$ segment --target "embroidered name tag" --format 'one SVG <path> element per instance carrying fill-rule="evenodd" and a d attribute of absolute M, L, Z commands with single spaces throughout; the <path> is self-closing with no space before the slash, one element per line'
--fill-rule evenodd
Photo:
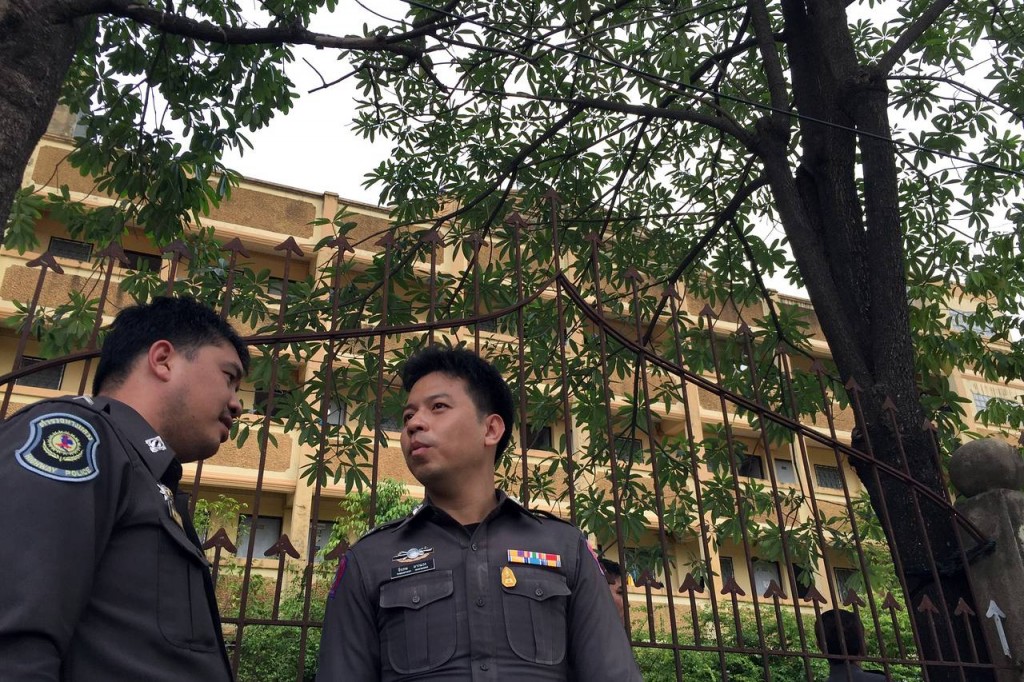
<path fill-rule="evenodd" d="M 392 567 L 391 572 L 391 578 L 394 579 L 402 578 L 421 573 L 435 570 L 434 558 L 431 558 L 413 563 L 409 563 Z"/>
<path fill-rule="evenodd" d="M 557 554 L 544 553 L 510 549 L 508 552 L 508 561 L 511 563 L 518 563 L 557 568 L 562 566 L 561 556 Z"/>

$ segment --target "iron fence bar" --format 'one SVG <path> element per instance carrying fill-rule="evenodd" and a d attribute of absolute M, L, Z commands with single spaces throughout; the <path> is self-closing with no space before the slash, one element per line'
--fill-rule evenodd
<path fill-rule="evenodd" d="M 917 522 L 921 530 L 921 538 L 924 544 L 929 568 L 936 588 L 937 588 L 945 626 L 954 658 L 957 663 L 961 663 L 958 643 L 952 627 L 952 620 L 947 600 L 935 562 L 934 553 L 921 507 L 919 498 L 916 490 L 911 490 L 911 497 Z M 903 437 L 896 419 L 896 406 L 888 396 L 883 404 L 883 412 L 887 413 L 889 417 L 905 473 L 910 475 L 909 461 L 904 448 Z M 930 625 L 938 654 L 941 661 L 943 654 L 942 647 L 935 628 L 933 614 L 931 610 L 927 611 Z M 961 681 L 966 682 L 961 668 L 960 673 Z M 940 507 L 948 507 L 948 502 Z M 883 496 L 885 491 L 879 491 Z M 922 610 L 920 605 L 917 610 Z"/>
<path fill-rule="evenodd" d="M 678 643 L 678 628 L 676 617 L 668 542 L 665 529 L 665 507 L 662 488 L 658 453 L 661 449 L 656 436 L 650 408 L 650 398 L 649 381 L 643 356 L 638 356 L 638 372 L 641 379 L 645 421 L 650 444 L 652 476 L 658 522 L 658 534 L 662 557 L 668 607 L 670 630 L 673 643 Z M 638 343 L 642 343 L 643 335 L 640 318 L 639 295 L 637 283 L 639 276 L 634 268 L 625 277 L 631 284 L 635 328 Z M 673 649 L 673 657 L 678 681 L 682 679 L 682 664 L 678 649 Z M 651 588 L 649 579 L 647 588 L 649 614 L 653 625 L 653 609 L 650 594 Z M 636 405 L 637 396 L 633 396 Z"/>
<path fill-rule="evenodd" d="M 521 341 L 517 344 L 517 374 L 520 418 L 519 439 L 521 454 L 521 501 L 524 506 L 530 507 L 529 489 L 528 450 L 533 444 L 527 442 L 528 434 L 528 414 L 525 367 L 525 349 L 522 340 L 526 338 L 523 308 L 519 306 L 516 312 L 517 335 Z M 523 281 L 521 231 L 526 221 L 515 211 L 506 222 L 511 229 L 515 257 L 514 265 L 516 284 L 516 300 L 522 300 L 524 296 L 524 285 Z M 506 427 L 511 430 L 512 424 Z"/>
<path fill-rule="evenodd" d="M 324 373 L 323 389 L 319 406 L 320 424 L 318 444 L 314 464 L 316 472 L 307 537 L 307 560 L 303 578 L 303 603 L 302 618 L 304 623 L 300 628 L 300 635 L 296 682 L 302 682 L 304 677 L 309 628 L 315 562 L 317 527 L 319 521 L 322 492 L 322 479 L 325 475 L 325 462 L 329 428 L 328 417 L 331 396 L 335 395 L 334 364 L 337 340 L 332 338 L 329 342 L 322 365 Z M 335 250 L 332 259 L 330 329 L 335 331 L 340 323 L 339 316 L 341 289 L 341 267 L 343 254 L 354 251 L 343 234 L 339 235 L 327 245 Z M 341 406 L 339 402 L 338 409 L 340 413 Z"/>
<path fill-rule="evenodd" d="M 100 258 L 108 258 L 107 267 L 97 305 L 95 320 L 86 347 L 90 349 L 96 348 L 99 331 L 102 325 L 104 309 L 106 305 L 110 286 L 112 279 L 115 262 L 119 262 L 123 266 L 127 267 L 128 262 L 124 252 L 120 245 L 112 241 L 108 246 L 97 254 Z M 84 363 L 77 395 L 85 395 L 92 359 L 88 357 Z"/>
<path fill-rule="evenodd" d="M 562 419 L 565 433 L 566 451 L 564 460 L 569 504 L 569 517 L 571 523 L 576 524 L 576 501 L 575 497 L 576 477 L 574 454 L 574 436 L 568 388 L 568 371 L 565 351 L 568 344 L 562 286 L 560 278 L 562 275 L 559 234 L 559 218 L 557 209 L 561 198 L 552 188 L 544 195 L 548 200 L 552 247 L 553 274 L 552 280 L 555 286 L 555 300 L 556 304 L 558 343 L 560 348 L 559 357 L 560 366 L 559 389 L 562 407 Z M 550 286 L 550 280 L 538 293 Z"/>
<path fill-rule="evenodd" d="M 611 405 L 613 394 L 610 383 L 610 375 L 607 362 L 607 337 L 604 327 L 600 326 L 598 337 L 600 352 L 600 364 L 605 413 L 605 427 L 610 470 L 612 482 L 612 495 L 616 541 L 619 552 L 623 586 L 622 593 L 623 600 L 624 624 L 628 638 L 632 641 L 632 626 L 629 615 L 629 597 L 625 584 L 628 568 L 622 524 L 622 509 L 619 482 L 619 464 L 615 449 L 615 439 Z M 602 306 L 600 269 L 597 256 L 600 239 L 595 233 L 587 237 L 590 244 L 590 262 L 592 270 L 594 289 L 595 307 L 600 315 Z"/>
<path fill-rule="evenodd" d="M 40 267 L 40 273 L 21 328 L 13 362 L 13 368 L 11 374 L 16 374 L 23 358 L 32 326 L 42 293 L 47 272 L 52 271 L 57 274 L 63 274 L 63 270 L 56 262 L 51 254 L 47 251 L 39 257 L 28 262 L 26 267 Z M 6 386 L 3 400 L 0 406 L 0 419 L 5 419 L 14 387 L 14 381 L 10 381 Z M 22 373 L 30 375 L 31 371 L 27 371 Z"/>
<path fill-rule="evenodd" d="M 171 253 L 171 262 L 168 271 L 167 282 L 165 290 L 165 296 L 170 296 L 173 294 L 174 284 L 176 280 L 177 270 L 182 259 L 192 257 L 185 243 L 179 239 L 175 239 L 162 250 L 163 254 Z"/>
<path fill-rule="evenodd" d="M 916 619 L 910 613 L 910 592 L 901 558 L 899 552 L 896 548 L 889 548 L 896 565 L 898 578 L 904 597 L 907 601 L 907 607 L 912 636 L 918 656 L 923 656 L 924 648 Z M 853 378 L 845 386 L 854 409 L 855 415 L 855 423 L 862 424 L 866 423 L 860 400 L 861 389 Z M 878 470 L 880 465 L 874 457 L 874 451 L 870 436 L 865 428 L 863 435 L 870 461 L 875 464 L 869 467 L 877 490 L 882 491 L 881 481 Z M 884 526 L 893 528 L 885 494 L 879 494 L 880 503 Z M 926 682 L 930 679 L 926 666 L 922 666 L 922 672 Z M 895 611 L 890 607 L 895 628 L 896 626 Z"/>
<path fill-rule="evenodd" d="M 712 617 L 717 641 L 722 642 L 722 631 L 711 558 L 708 524 L 702 497 L 698 458 L 691 420 L 693 416 L 689 400 L 688 390 L 685 377 L 680 377 L 681 383 L 680 389 L 684 410 L 684 420 L 688 450 L 691 476 L 697 510 L 700 537 L 704 560 L 706 583 L 712 608 Z M 683 362 L 683 352 L 680 340 L 681 330 L 679 323 L 679 297 L 674 285 L 670 285 L 672 293 L 669 297 L 674 345 L 679 364 Z M 689 589 L 695 641 L 699 641 L 700 635 L 693 587 Z M 719 663 L 722 679 L 727 679 L 727 665 L 724 652 L 719 651 Z"/>
<path fill-rule="evenodd" d="M 271 424 L 274 410 L 278 380 L 279 363 L 282 344 L 278 343 L 273 345 L 271 353 L 269 384 L 266 393 L 267 397 L 257 438 L 259 454 L 256 487 L 254 494 L 249 532 L 239 605 L 239 617 L 235 634 L 235 645 L 232 655 L 232 667 L 237 672 L 240 660 L 251 581 L 252 563 L 260 514 Z M 303 253 L 291 236 L 274 248 L 284 252 L 284 266 L 281 296 L 276 324 L 278 332 L 283 331 L 285 317 L 288 306 L 288 293 L 291 261 L 293 256 L 303 257 Z M 231 251 L 232 273 L 238 252 L 248 257 L 237 238 L 223 247 Z M 196 480 L 191 502 L 193 511 L 197 500 L 202 460 L 197 465 Z M 231 295 L 231 274 L 229 274 L 224 300 L 226 305 L 230 305 Z M 226 309 L 221 311 L 224 317 L 230 312 Z"/>
<path fill-rule="evenodd" d="M 719 404 L 728 452 L 728 464 L 734 494 L 737 514 L 740 520 L 740 529 L 744 552 L 744 559 L 748 572 L 751 588 L 751 597 L 758 639 L 759 649 L 767 648 L 762 619 L 751 550 L 749 527 L 749 518 L 744 508 L 744 497 L 739 484 L 739 474 L 734 457 L 736 449 L 726 398 L 723 394 L 718 394 Z M 722 374 L 716 347 L 716 337 L 714 327 L 714 313 L 707 304 L 702 311 L 702 316 L 706 319 L 708 343 L 717 383 L 722 384 Z M 771 681 L 771 672 L 766 658 L 762 658 L 762 667 L 765 681 Z M 733 601 L 735 619 L 739 633 L 739 617 L 735 591 Z"/>
<path fill-rule="evenodd" d="M 861 535 L 844 470 L 838 451 L 833 450 L 849 517 L 854 545 L 857 554 L 859 567 L 865 583 L 865 590 L 871 610 L 873 624 L 883 661 L 887 658 L 885 642 L 882 633 L 866 558 L 864 554 Z M 815 485 L 808 480 L 807 490 L 823 560 L 830 599 L 833 605 L 838 605 L 839 597 L 832 566 L 826 549 L 828 545 L 825 539 Z M 821 408 L 829 428 L 829 432 L 833 441 L 838 440 L 830 399 L 823 380 L 824 369 L 816 359 L 810 369 L 816 376 L 821 395 Z M 784 392 L 789 398 L 790 409 L 795 418 L 798 414 L 789 355 L 782 347 L 778 353 L 784 385 Z M 798 433 L 797 437 L 802 463 L 809 479 L 812 471 L 804 437 Z M 848 655 L 845 637 L 840 637 L 841 654 Z M 886 675 L 891 676 L 890 665 L 886 661 L 883 668 Z"/>
<path fill-rule="evenodd" d="M 796 564 L 793 560 L 788 538 L 789 533 L 779 497 L 778 483 L 764 416 L 764 408 L 757 409 L 757 427 L 765 453 L 765 465 L 768 470 L 771 489 L 771 496 L 779 529 L 779 537 L 792 597 L 800 644 L 803 650 L 807 650 L 807 641 L 801 612 L 798 601 L 798 592 L 795 571 Z M 743 322 L 738 331 L 743 341 L 744 352 L 746 356 L 755 403 L 760 406 L 764 401 L 758 386 L 757 361 L 752 349 L 750 328 Z M 811 680 L 812 674 L 810 660 L 803 656 L 803 661 L 807 678 Z M 781 615 L 778 595 L 774 599 L 781 634 Z"/>
<path fill-rule="evenodd" d="M 970 563 L 960 533 L 956 531 L 955 538 L 962 567 L 972 599 L 976 599 L 977 592 L 975 588 Z M 922 429 L 930 443 L 937 471 L 944 471 L 941 460 L 941 455 L 936 435 L 936 429 L 934 423 L 926 419 L 922 425 Z M 965 607 L 966 611 L 963 615 L 965 624 L 965 628 L 974 662 L 979 662 L 973 627 L 970 626 L 969 616 L 974 616 L 975 612 L 960 598 L 957 608 Z M 984 629 L 979 630 L 984 636 Z"/>
<path fill-rule="evenodd" d="M 381 439 L 383 434 L 382 423 L 382 415 L 384 392 L 384 371 L 388 332 L 380 330 L 387 328 L 392 274 L 392 258 L 395 239 L 394 232 L 388 232 L 377 244 L 384 247 L 384 273 L 381 298 L 381 321 L 377 330 L 379 346 L 377 360 L 376 398 L 374 410 L 375 421 L 371 475 L 370 497 L 368 515 L 368 525 L 371 529 L 376 525 L 377 493 Z"/>
<path fill-rule="evenodd" d="M 239 253 L 248 259 L 250 255 L 238 238 L 234 238 L 221 246 L 221 249 L 230 253 L 228 270 L 226 274 L 225 290 L 222 302 L 220 317 L 224 321 L 229 317 L 236 264 Z M 204 460 L 200 459 L 197 463 L 192 485 L 192 492 L 189 499 L 189 514 L 194 517 L 195 507 L 198 500 L 199 485 L 204 465 Z M 168 285 L 169 291 L 173 291 L 173 278 L 169 276 Z M 233 664 L 237 669 L 237 660 Z"/>

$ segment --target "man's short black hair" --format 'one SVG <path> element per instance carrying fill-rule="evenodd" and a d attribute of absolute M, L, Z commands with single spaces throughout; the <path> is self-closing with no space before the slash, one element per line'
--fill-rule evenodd
<path fill-rule="evenodd" d="M 478 412 L 483 416 L 496 413 L 504 422 L 505 430 L 496 447 L 495 462 L 500 458 L 511 438 L 514 414 L 514 402 L 511 390 L 501 375 L 494 366 L 474 353 L 464 349 L 450 349 L 433 346 L 416 353 L 408 359 L 400 371 L 403 388 L 407 393 L 423 377 L 437 371 L 450 377 L 463 380 Z"/>
<path fill-rule="evenodd" d="M 620 582 L 622 574 L 621 565 L 617 562 L 604 557 L 600 557 L 599 561 L 605 573 L 606 578 L 609 584 L 616 584 Z"/>
<path fill-rule="evenodd" d="M 98 395 L 102 390 L 118 385 L 126 379 L 138 357 L 146 353 L 153 344 L 161 340 L 169 341 L 179 351 L 191 359 L 199 348 L 209 345 L 228 344 L 237 352 L 244 370 L 248 371 L 250 355 L 236 331 L 207 306 L 190 297 L 157 297 L 147 304 L 134 305 L 119 312 L 103 342 L 100 359 L 93 382 L 93 394 Z"/>
<path fill-rule="evenodd" d="M 845 640 L 846 654 L 850 656 L 862 656 L 866 654 L 863 627 L 857 616 L 852 612 L 840 609 L 834 609 L 823 612 L 819 619 L 817 628 L 818 632 L 819 646 L 825 654 L 843 655 L 843 640 Z"/>

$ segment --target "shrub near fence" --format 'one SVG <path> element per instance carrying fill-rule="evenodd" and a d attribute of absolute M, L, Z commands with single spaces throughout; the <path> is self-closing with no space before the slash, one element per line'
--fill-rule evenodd
<path fill-rule="evenodd" d="M 773 682 L 805 682 L 808 678 L 804 660 L 800 653 L 800 634 L 795 615 L 790 611 L 781 611 L 782 630 L 786 644 L 782 645 L 774 609 L 762 607 L 761 614 L 766 647 L 776 650 L 790 650 L 793 654 L 769 655 L 767 663 Z M 670 649 L 635 646 L 634 651 L 645 682 L 673 682 L 677 681 L 674 652 Z M 716 681 L 723 679 L 720 656 L 715 650 L 681 650 L 679 656 L 684 679 Z M 761 682 L 765 679 L 764 664 L 759 653 L 724 653 L 725 667 L 730 682 Z M 741 608 L 739 620 L 743 638 L 748 646 L 757 645 L 757 627 L 753 609 Z M 722 646 L 737 647 L 735 620 L 724 608 L 721 614 Z M 915 681 L 923 679 L 920 670 L 912 666 L 889 666 L 892 680 Z M 699 611 L 699 622 L 704 640 L 715 647 L 713 618 L 709 608 Z M 810 658 L 807 662 L 813 680 L 825 680 L 830 672 L 825 658 Z M 882 622 L 882 641 L 890 656 L 900 649 L 891 623 Z M 803 615 L 804 634 L 808 651 L 816 651 L 813 612 Z M 899 611 L 897 619 L 900 637 L 909 648 L 910 623 L 905 611 Z M 866 637 L 869 658 L 879 655 L 879 644 L 870 634 Z M 865 669 L 882 671 L 882 665 L 868 661 L 863 664 Z M 671 635 L 663 632 L 657 635 L 657 642 L 671 643 Z M 873 628 L 871 620 L 862 616 L 865 628 Z M 686 630 L 680 630 L 680 642 L 686 642 Z M 643 635 L 634 630 L 634 638 Z"/>

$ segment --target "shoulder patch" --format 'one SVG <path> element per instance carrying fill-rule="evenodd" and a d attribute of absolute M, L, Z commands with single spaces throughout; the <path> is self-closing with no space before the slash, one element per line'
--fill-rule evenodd
<path fill-rule="evenodd" d="M 340 558 L 338 567 L 335 578 L 329 591 L 328 597 L 333 599 L 335 595 L 347 567 L 348 559 L 347 553 Z"/>
<path fill-rule="evenodd" d="M 84 482 L 96 477 L 99 471 L 96 461 L 96 450 L 100 440 L 94 428 L 80 417 L 66 413 L 50 413 L 36 417 L 31 421 L 29 435 L 25 442 L 14 454 L 20 465 L 31 472 L 54 480 L 68 482 Z"/>

